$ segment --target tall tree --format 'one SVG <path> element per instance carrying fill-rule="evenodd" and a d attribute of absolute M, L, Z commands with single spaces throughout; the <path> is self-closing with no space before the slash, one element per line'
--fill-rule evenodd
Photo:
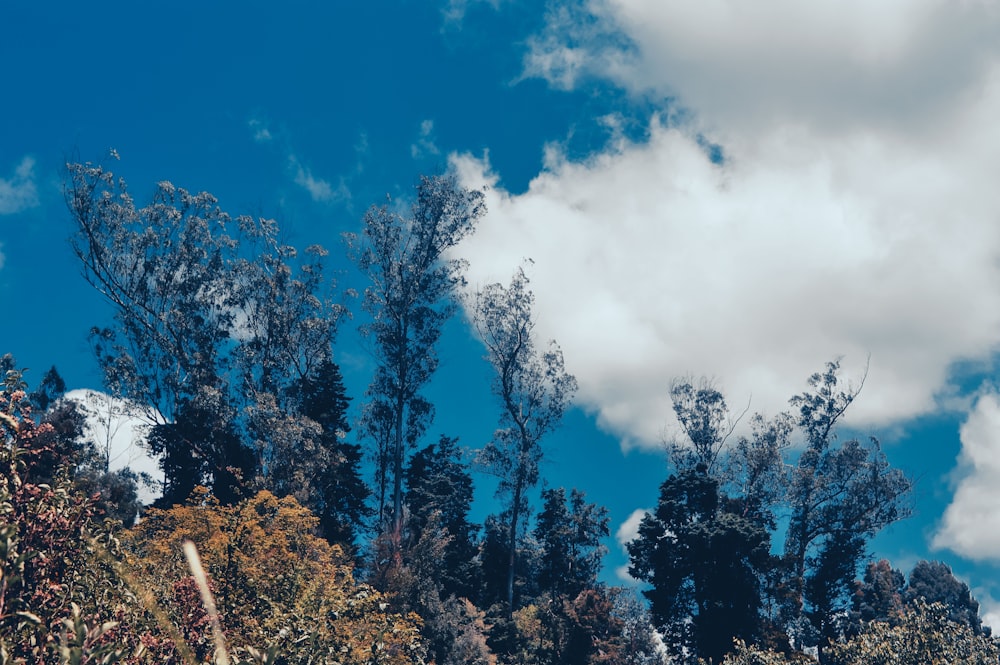
<path fill-rule="evenodd" d="M 577 388 L 576 379 L 565 370 L 561 349 L 553 340 L 544 353 L 537 350 L 534 331 L 535 323 L 532 311 L 534 296 L 528 288 L 528 280 L 522 268 L 517 269 L 508 288 L 498 283 L 489 285 L 475 295 L 473 322 L 487 350 L 487 358 L 496 370 L 491 389 L 501 405 L 500 426 L 495 431 L 491 442 L 481 451 L 480 460 L 499 480 L 497 495 L 507 500 L 506 523 L 508 555 L 507 578 L 507 614 L 513 613 L 517 539 L 522 521 L 528 518 L 527 492 L 539 481 L 539 464 L 544 455 L 540 441 L 558 425 Z"/>
<path fill-rule="evenodd" d="M 672 462 L 677 469 L 691 469 L 702 463 L 710 473 L 714 474 L 716 463 L 729 437 L 735 429 L 736 422 L 731 418 L 724 395 L 708 379 L 702 379 L 696 387 L 690 380 L 678 380 L 671 383 L 670 395 L 675 416 L 684 435 L 681 439 L 671 442 L 669 448 Z"/>
<path fill-rule="evenodd" d="M 607 511 L 604 507 L 585 502 L 585 494 L 573 488 L 567 504 L 566 489 L 559 488 L 542 491 L 543 507 L 536 520 L 535 535 L 542 551 L 538 581 L 541 590 L 556 596 L 574 598 L 587 588 L 595 585 L 603 556 L 607 551 L 600 541 L 609 535 Z"/>
<path fill-rule="evenodd" d="M 417 197 L 408 216 L 399 215 L 390 204 L 371 208 L 365 216 L 362 235 L 345 235 L 350 255 L 370 281 L 362 303 L 372 320 L 361 328 L 364 335 L 372 339 L 378 366 L 367 394 L 369 403 L 363 415 L 362 432 L 376 443 L 377 480 L 380 487 L 380 503 L 385 501 L 385 486 L 392 479 L 392 506 L 388 524 L 382 525 L 398 551 L 403 529 L 403 470 L 407 450 L 417 444 L 433 417 L 433 407 L 421 393 L 438 366 L 436 347 L 444 324 L 455 310 L 454 290 L 463 280 L 464 262 L 447 257 L 447 252 L 472 231 L 477 220 L 485 213 L 483 192 L 462 189 L 453 176 L 423 177 L 417 188 Z"/>
<path fill-rule="evenodd" d="M 825 371 L 809 378 L 810 391 L 792 398 L 791 404 L 797 411 L 797 425 L 804 434 L 805 444 L 792 471 L 787 498 L 790 514 L 785 543 L 785 554 L 791 568 L 790 585 L 795 596 L 794 614 L 802 618 L 806 602 L 814 601 L 809 612 L 814 628 L 828 633 L 831 617 L 820 620 L 823 604 L 840 607 L 860 562 L 865 542 L 886 526 L 907 516 L 909 511 L 905 501 L 912 484 L 901 471 L 890 466 L 875 437 L 866 444 L 856 439 L 838 443 L 836 433 L 837 425 L 861 389 L 840 389 L 839 361 L 827 363 Z M 807 579 L 814 579 L 812 594 L 807 593 Z M 836 590 L 837 599 L 823 596 Z"/>
<path fill-rule="evenodd" d="M 149 441 L 160 455 L 166 483 L 162 504 L 183 501 L 196 484 L 210 483 L 220 499 L 231 501 L 243 494 L 259 470 L 266 480 L 269 470 L 258 468 L 246 418 L 259 403 L 283 408 L 288 387 L 330 356 L 332 342 L 343 308 L 330 298 L 331 285 L 322 275 L 322 249 L 310 248 L 303 260 L 294 249 L 279 242 L 280 230 L 273 220 L 226 214 L 210 193 L 193 194 L 168 182 L 159 182 L 150 204 L 137 208 L 123 180 L 99 165 L 76 163 L 67 165 L 66 199 L 77 230 L 71 241 L 86 278 L 115 308 L 115 325 L 103 330 L 95 329 L 92 339 L 109 390 L 139 406 L 153 425 Z"/>

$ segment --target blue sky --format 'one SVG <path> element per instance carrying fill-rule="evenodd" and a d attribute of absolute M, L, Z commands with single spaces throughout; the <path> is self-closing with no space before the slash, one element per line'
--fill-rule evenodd
<path fill-rule="evenodd" d="M 340 233 L 356 230 L 368 205 L 409 195 L 419 174 L 453 169 L 468 186 L 486 186 L 489 215 L 458 251 L 469 260 L 472 285 L 506 279 L 528 257 L 542 336 L 558 339 L 580 384 L 578 406 L 550 442 L 548 483 L 578 487 L 611 510 L 613 534 L 637 509 L 652 507 L 666 469 L 659 447 L 675 431 L 666 392 L 673 376 L 711 376 L 738 407 L 775 414 L 827 360 L 843 355 L 846 377 L 858 381 L 871 358 L 864 389 L 848 418 L 854 433 L 880 435 L 891 460 L 917 478 L 916 516 L 876 539 L 873 552 L 907 571 L 918 558 L 943 558 L 972 586 L 992 618 L 1000 619 L 1000 510 L 1000 392 L 994 384 L 1000 322 L 1000 5 L 993 2 L 861 2 L 618 0 L 374 0 L 370 2 L 10 3 L 0 11 L 0 54 L 5 70 L 0 118 L 0 297 L 7 306 L 0 351 L 13 353 L 38 376 L 55 363 L 73 388 L 101 388 L 86 342 L 88 328 L 108 322 L 109 310 L 81 278 L 65 240 L 72 231 L 60 190 L 65 159 L 103 160 L 112 147 L 122 156 L 115 166 L 139 201 L 161 180 L 215 194 L 228 212 L 273 215 L 296 245 L 325 244 L 346 286 L 362 286 L 341 254 Z M 496 414 L 480 350 L 461 318 L 446 333 L 442 368 L 431 390 L 439 414 L 432 432 L 456 435 L 473 449 L 489 440 Z M 356 403 L 372 371 L 351 323 L 339 337 L 340 359 Z M 612 537 L 606 579 L 626 560 Z"/>

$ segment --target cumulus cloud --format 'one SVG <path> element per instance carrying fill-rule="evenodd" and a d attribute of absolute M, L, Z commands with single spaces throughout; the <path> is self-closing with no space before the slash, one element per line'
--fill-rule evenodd
<path fill-rule="evenodd" d="M 308 192 L 313 200 L 322 203 L 332 203 L 350 200 L 351 196 L 349 189 L 342 178 L 337 186 L 333 186 L 329 181 L 315 177 L 309 169 L 302 165 L 295 156 L 291 156 L 289 160 L 291 168 L 294 174 L 294 182 Z"/>
<path fill-rule="evenodd" d="M 629 89 L 671 92 L 690 110 L 683 123 L 665 113 L 651 120 L 648 140 L 638 143 L 619 138 L 599 154 L 576 162 L 549 146 L 543 170 L 522 194 L 507 191 L 485 157 L 453 156 L 452 165 L 467 186 L 487 186 L 488 216 L 459 250 L 471 262 L 471 285 L 505 280 L 523 257 L 531 257 L 541 336 L 558 339 L 580 384 L 579 401 L 626 444 L 657 446 L 672 423 L 667 388 L 672 377 L 688 374 L 714 376 L 733 403 L 774 414 L 829 360 L 844 355 L 847 378 L 859 379 L 869 354 L 872 360 L 863 396 L 847 415 L 856 426 L 883 426 L 939 408 L 955 361 L 986 361 L 1000 342 L 1000 192 L 994 182 L 1000 161 L 1000 40 L 990 39 L 1000 24 L 997 14 L 982 3 L 967 3 L 950 18 L 938 2 L 851 5 L 836 11 L 784 0 L 756 3 L 752 12 L 721 0 L 692 6 L 641 0 L 593 1 L 584 6 L 596 22 L 556 8 L 547 33 L 535 40 L 528 65 L 545 56 L 566 66 L 549 71 L 549 80 L 572 87 L 582 75 L 601 76 Z M 937 86 L 938 71 L 927 66 L 940 60 L 956 77 Z M 722 144 L 722 163 L 706 154 L 705 139 Z"/>
<path fill-rule="evenodd" d="M 693 3 L 673 3 L 656 0 L 590 0 L 555 3 L 544 30 L 533 38 L 525 60 L 526 74 L 544 77 L 561 86 L 573 86 L 581 76 L 600 76 L 636 92 L 673 95 L 715 127 L 726 130 L 769 129 L 775 121 L 833 128 L 879 125 L 910 130 L 935 125 L 946 108 L 967 105 L 995 60 L 1000 34 L 1000 8 L 993 3 L 907 0 L 798 3 L 794 0 L 768 0 L 748 5 L 721 0 Z"/>
<path fill-rule="evenodd" d="M 149 423 L 139 415 L 138 410 L 130 407 L 128 403 L 101 392 L 88 389 L 80 389 L 67 392 L 65 398 L 79 404 L 85 416 L 85 432 L 89 439 L 94 442 L 100 453 L 106 455 L 109 465 L 108 471 L 117 471 L 127 467 L 137 474 L 147 474 L 155 482 L 163 484 L 163 472 L 159 469 L 157 459 L 146 449 L 146 439 L 149 429 Z M 158 489 L 148 487 L 140 483 L 139 498 L 146 506 L 161 496 Z"/>
<path fill-rule="evenodd" d="M 946 510 L 931 545 L 936 548 L 946 548 L 971 559 L 1000 561 L 1000 513 L 995 509 L 1000 501 L 1000 393 L 990 392 L 979 397 L 960 431 L 962 450 L 959 460 L 958 481 L 952 501 Z"/>
<path fill-rule="evenodd" d="M 15 169 L 13 176 L 7 179 L 0 178 L 0 215 L 14 214 L 39 205 L 38 195 L 34 172 L 35 162 L 34 158 L 26 155 Z"/>

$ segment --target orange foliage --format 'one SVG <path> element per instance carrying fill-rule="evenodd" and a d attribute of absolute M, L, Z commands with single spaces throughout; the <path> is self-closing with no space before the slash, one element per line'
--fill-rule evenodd
<path fill-rule="evenodd" d="M 278 643 L 280 653 L 290 662 L 331 658 L 345 664 L 380 663 L 399 665 L 422 662 L 425 652 L 419 633 L 421 622 L 417 615 L 402 616 L 389 611 L 387 599 L 376 590 L 354 581 L 352 567 L 342 550 L 315 536 L 318 519 L 291 497 L 279 499 L 267 491 L 232 507 L 221 506 L 203 490 L 190 503 L 167 510 L 150 510 L 132 532 L 126 548 L 132 551 L 131 562 L 139 575 L 157 587 L 160 598 L 172 597 L 168 587 L 188 576 L 180 551 L 184 539 L 196 544 L 215 591 L 227 637 L 236 648 Z"/>

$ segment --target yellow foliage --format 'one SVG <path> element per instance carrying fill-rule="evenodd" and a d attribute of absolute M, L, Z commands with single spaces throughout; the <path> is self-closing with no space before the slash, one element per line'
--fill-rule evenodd
<path fill-rule="evenodd" d="M 403 616 L 390 611 L 387 599 L 374 589 L 354 581 L 351 564 L 340 548 L 314 535 L 318 520 L 292 497 L 279 498 L 266 491 L 233 507 L 221 506 L 204 492 L 193 502 L 167 510 L 150 510 L 125 543 L 139 576 L 158 589 L 159 598 L 173 598 L 176 586 L 188 576 L 181 551 L 184 540 L 194 541 L 213 586 L 227 638 L 237 648 L 278 643 L 281 655 L 290 662 L 338 662 L 344 665 L 378 663 L 405 665 L 422 662 L 425 648 L 419 636 L 420 618 L 414 614 Z M 175 614 L 183 614 L 186 608 L 172 608 Z"/>

